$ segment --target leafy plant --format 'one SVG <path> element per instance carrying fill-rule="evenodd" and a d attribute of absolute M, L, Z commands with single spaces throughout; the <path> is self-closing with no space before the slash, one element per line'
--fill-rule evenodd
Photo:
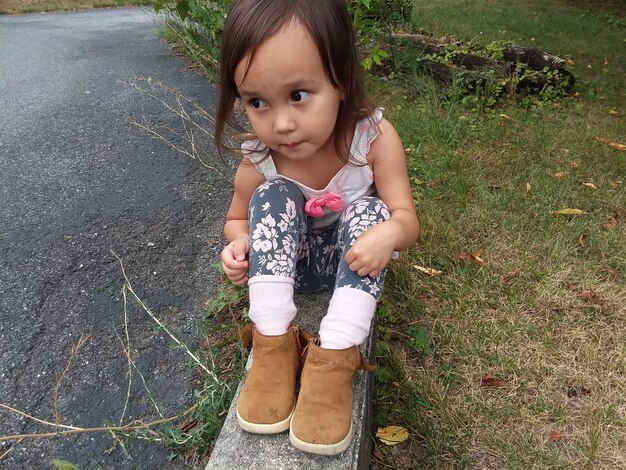
<path fill-rule="evenodd" d="M 181 40 L 194 59 L 203 58 L 198 49 L 203 51 L 211 58 L 202 60 L 207 67 L 217 68 L 220 41 L 226 15 L 233 0 L 217 0 L 213 1 L 195 0 L 176 0 L 172 1 L 154 0 L 153 5 L 155 12 L 161 14 L 166 18 L 168 26 L 186 37 Z M 348 3 L 358 41 L 359 47 L 363 52 L 362 64 L 367 71 L 376 65 L 380 65 L 390 55 L 386 50 L 392 28 L 409 24 L 411 0 L 354 0 Z"/>
<path fill-rule="evenodd" d="M 414 328 L 416 327 L 410 327 L 407 332 L 411 339 L 409 343 L 409 347 L 419 354 L 429 354 L 431 351 L 431 343 L 427 331 L 424 327 Z"/>

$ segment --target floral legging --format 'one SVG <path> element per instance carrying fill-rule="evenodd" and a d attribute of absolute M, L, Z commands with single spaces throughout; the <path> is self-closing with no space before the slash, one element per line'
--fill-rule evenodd
<path fill-rule="evenodd" d="M 338 222 L 331 228 L 324 230 L 314 230 L 310 228 L 310 217 L 304 212 L 305 200 L 300 189 L 291 181 L 279 179 L 264 182 L 258 187 L 252 197 L 249 208 L 249 220 L 251 231 L 249 262 L 249 277 L 264 275 L 284 276 L 294 278 L 296 292 L 314 292 L 322 289 L 349 287 L 366 291 L 378 299 L 382 290 L 386 269 L 375 277 L 361 276 L 351 270 L 345 261 L 345 255 L 361 233 L 373 226 L 389 219 L 390 215 L 385 204 L 377 197 L 365 196 L 344 207 Z"/>

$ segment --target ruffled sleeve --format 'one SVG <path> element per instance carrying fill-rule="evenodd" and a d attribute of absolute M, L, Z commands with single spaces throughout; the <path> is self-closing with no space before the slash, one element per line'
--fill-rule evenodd
<path fill-rule="evenodd" d="M 258 172 L 262 174 L 267 178 L 276 175 L 276 169 L 273 161 L 271 155 L 268 155 L 268 149 L 259 139 L 245 140 L 241 146 L 243 157 L 255 165 Z"/>
<path fill-rule="evenodd" d="M 367 163 L 367 155 L 369 154 L 371 143 L 378 137 L 379 133 L 378 123 L 382 120 L 384 108 L 376 108 L 373 114 L 369 117 L 358 121 L 356 127 L 351 147 L 351 156 L 358 162 L 363 164 Z"/>

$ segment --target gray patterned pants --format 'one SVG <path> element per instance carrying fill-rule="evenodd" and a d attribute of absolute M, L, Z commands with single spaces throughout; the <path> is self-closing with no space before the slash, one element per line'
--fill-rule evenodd
<path fill-rule="evenodd" d="M 249 276 L 270 275 L 290 277 L 294 279 L 296 292 L 313 292 L 324 289 L 347 287 L 363 290 L 378 299 L 382 290 L 386 269 L 375 277 L 361 276 L 351 270 L 345 261 L 345 255 L 360 234 L 369 228 L 390 218 L 387 207 L 379 198 L 370 196 L 360 198 L 344 208 L 337 224 L 326 230 L 311 230 L 310 217 L 304 212 L 305 200 L 303 194 L 295 184 L 287 180 L 276 179 L 262 183 L 252 196 L 249 209 L 249 219 L 251 234 L 249 260 Z"/>

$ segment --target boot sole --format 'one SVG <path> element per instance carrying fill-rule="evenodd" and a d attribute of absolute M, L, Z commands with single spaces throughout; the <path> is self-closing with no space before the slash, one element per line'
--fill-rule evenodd
<path fill-rule="evenodd" d="M 291 419 L 295 410 L 295 406 L 288 418 L 282 421 L 276 423 L 266 424 L 253 423 L 247 421 L 242 418 L 237 409 L 237 420 L 240 427 L 245 431 L 256 434 L 275 434 L 283 432 L 289 429 Z"/>
<path fill-rule="evenodd" d="M 342 453 L 350 446 L 353 435 L 352 424 L 350 430 L 344 439 L 339 442 L 332 444 L 316 444 L 303 441 L 294 434 L 292 429 L 290 429 L 289 436 L 291 444 L 296 448 L 302 451 L 314 454 L 323 455 L 336 455 Z"/>

